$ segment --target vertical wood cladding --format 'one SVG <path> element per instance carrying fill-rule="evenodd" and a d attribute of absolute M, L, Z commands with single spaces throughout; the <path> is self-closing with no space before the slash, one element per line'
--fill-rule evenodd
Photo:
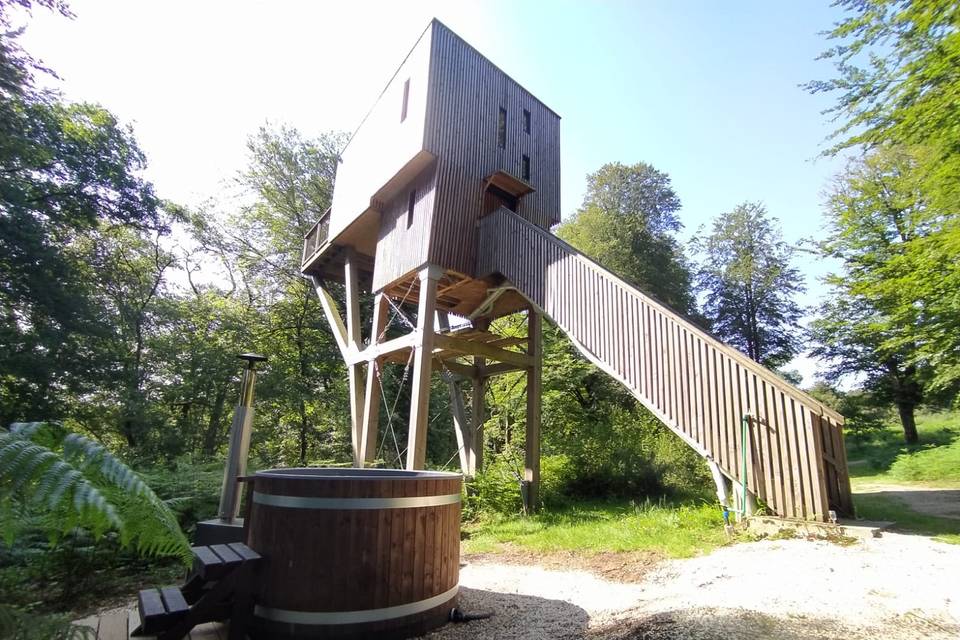
<path fill-rule="evenodd" d="M 852 503 L 842 435 L 842 417 L 740 353 L 722 343 L 577 252 L 569 244 L 502 207 L 480 221 L 477 276 L 499 273 L 535 303 L 603 369 L 631 390 L 639 400 L 678 435 L 713 459 L 729 477 L 739 482 L 742 476 L 741 417 L 751 411 L 747 448 L 747 486 L 778 515 L 826 521 L 828 508 L 852 516 Z"/>
<path fill-rule="evenodd" d="M 437 164 L 433 163 L 420 173 L 409 185 L 394 196 L 382 209 L 372 287 L 374 291 L 379 290 L 394 281 L 427 262 L 437 182 Z M 410 211 L 411 194 L 413 198 L 412 216 Z"/>
<path fill-rule="evenodd" d="M 499 170 L 521 178 L 523 155 L 529 158 L 530 174 L 529 183 L 537 190 L 521 199 L 517 213 L 540 227 L 548 228 L 559 221 L 560 204 L 559 117 L 445 26 L 434 21 L 431 43 L 430 83 L 427 101 L 427 120 L 423 147 L 438 157 L 438 189 L 429 256 L 430 262 L 467 274 L 473 274 L 476 261 L 476 224 L 481 214 L 484 179 Z M 501 108 L 506 111 L 506 129 L 503 149 L 498 144 L 498 119 Z M 524 111 L 529 113 L 530 133 L 524 131 Z"/>

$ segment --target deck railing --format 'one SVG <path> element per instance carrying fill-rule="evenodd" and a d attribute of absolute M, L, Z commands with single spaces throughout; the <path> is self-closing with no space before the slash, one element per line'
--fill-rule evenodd
<path fill-rule="evenodd" d="M 311 259 L 324 245 L 328 239 L 331 209 L 328 208 L 306 234 L 304 240 L 301 263 L 304 267 Z"/>
<path fill-rule="evenodd" d="M 825 521 L 831 508 L 843 515 L 853 515 L 842 433 L 842 416 L 609 272 L 555 236 L 502 208 L 481 220 L 478 275 L 497 272 L 543 310 L 595 364 L 626 386 L 649 410 L 700 453 L 711 458 L 732 481 L 743 481 L 742 465 L 746 455 L 748 488 L 777 515 Z M 749 414 L 748 447 L 741 448 L 741 419 Z"/>

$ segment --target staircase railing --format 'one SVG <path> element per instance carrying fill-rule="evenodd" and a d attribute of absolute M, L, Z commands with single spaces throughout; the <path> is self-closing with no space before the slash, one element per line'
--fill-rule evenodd
<path fill-rule="evenodd" d="M 591 361 L 626 386 L 655 415 L 696 450 L 716 462 L 726 476 L 736 482 L 742 482 L 740 428 L 742 416 L 750 414 L 747 485 L 773 512 L 785 517 L 828 520 L 830 510 L 853 515 L 842 433 L 842 416 L 605 269 L 551 233 L 502 208 L 481 220 L 478 275 L 500 273 L 566 332 Z"/>

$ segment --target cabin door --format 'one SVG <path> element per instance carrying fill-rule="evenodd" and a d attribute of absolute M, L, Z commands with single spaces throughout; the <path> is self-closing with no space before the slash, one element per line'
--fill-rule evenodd
<path fill-rule="evenodd" d="M 491 213 L 502 206 L 507 208 L 513 212 L 517 212 L 518 199 L 517 197 L 493 185 L 489 185 L 484 193 L 482 217 Z"/>

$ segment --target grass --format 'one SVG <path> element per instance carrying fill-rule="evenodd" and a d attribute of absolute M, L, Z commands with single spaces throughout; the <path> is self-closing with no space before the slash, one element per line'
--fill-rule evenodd
<path fill-rule="evenodd" d="M 872 433 L 865 438 L 849 437 L 847 441 L 847 454 L 851 463 L 850 474 L 855 486 L 861 483 L 916 483 L 946 487 L 960 486 L 960 412 L 920 412 L 917 417 L 917 425 L 921 443 L 907 446 L 903 441 L 902 429 L 896 419 L 891 420 L 883 430 Z"/>
<path fill-rule="evenodd" d="M 506 543 L 539 552 L 570 551 L 600 552 L 605 551 L 655 551 L 671 557 L 690 557 L 722 545 L 727 541 L 721 514 L 717 506 L 710 504 L 674 504 L 666 502 L 637 504 L 629 501 L 599 501 L 573 505 L 528 517 L 490 517 L 465 527 L 464 552 L 475 553 L 496 551 Z"/>
<path fill-rule="evenodd" d="M 903 441 L 902 428 L 895 417 L 883 429 L 865 438 L 848 438 L 847 449 L 854 500 L 858 516 L 869 520 L 895 521 L 892 531 L 930 536 L 945 542 L 960 544 L 960 521 L 921 513 L 913 510 L 895 497 L 871 493 L 857 493 L 858 488 L 880 484 L 931 486 L 946 488 L 960 487 L 960 412 L 940 412 L 924 411 L 917 414 L 917 424 L 920 441 L 918 445 L 906 445 Z"/>
<path fill-rule="evenodd" d="M 896 532 L 931 536 L 938 540 L 954 544 L 960 544 L 960 521 L 953 519 L 943 518 L 919 513 L 912 510 L 898 500 L 887 496 L 866 493 L 864 494 L 855 494 L 854 498 L 858 516 L 870 520 L 896 522 L 892 529 Z"/>

